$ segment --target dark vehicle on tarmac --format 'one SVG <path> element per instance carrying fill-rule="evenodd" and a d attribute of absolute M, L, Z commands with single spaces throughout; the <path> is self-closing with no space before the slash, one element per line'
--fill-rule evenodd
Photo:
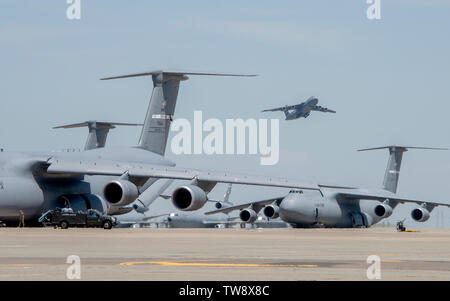
<path fill-rule="evenodd" d="M 45 226 L 58 226 L 65 230 L 70 227 L 102 227 L 105 229 L 110 229 L 117 224 L 116 218 L 106 215 L 101 214 L 100 212 L 94 209 L 89 209 L 85 212 L 80 211 L 76 213 L 70 208 L 65 208 L 61 209 L 57 208 L 56 210 L 50 210 L 46 212 L 39 218 L 39 222 L 40 222 Z"/>

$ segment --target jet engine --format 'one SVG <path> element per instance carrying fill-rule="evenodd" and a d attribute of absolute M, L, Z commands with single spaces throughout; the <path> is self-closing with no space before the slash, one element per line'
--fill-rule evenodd
<path fill-rule="evenodd" d="M 427 221 L 430 217 L 430 213 L 427 209 L 423 208 L 415 208 L 417 209 L 413 209 L 411 213 L 411 217 L 416 221 L 419 222 L 423 222 Z"/>
<path fill-rule="evenodd" d="M 242 221 L 248 223 L 252 223 L 256 221 L 257 217 L 257 213 L 252 209 L 243 209 L 242 211 L 241 209 L 239 216 Z"/>
<path fill-rule="evenodd" d="M 104 198 L 110 205 L 115 206 L 125 206 L 135 201 L 139 194 L 138 189 L 135 184 L 129 181 L 125 180 L 115 180 L 106 184 L 103 190 L 103 194 Z"/>
<path fill-rule="evenodd" d="M 276 205 L 267 205 L 269 206 L 265 206 L 263 210 L 263 214 L 268 218 L 274 219 L 279 217 L 279 207 Z"/>
<path fill-rule="evenodd" d="M 174 206 L 180 210 L 187 211 L 191 211 L 196 210 L 202 208 L 207 201 L 207 197 L 206 192 L 199 187 L 194 185 L 184 185 L 175 189 L 172 194 L 172 202 Z"/>
<path fill-rule="evenodd" d="M 217 209 L 221 209 L 224 208 L 224 204 L 221 202 L 216 202 L 215 205 L 216 210 Z"/>
<path fill-rule="evenodd" d="M 383 218 L 387 218 L 392 215 L 393 210 L 392 207 L 386 204 L 378 204 L 374 209 L 374 214 L 375 212 L 376 216 Z"/>

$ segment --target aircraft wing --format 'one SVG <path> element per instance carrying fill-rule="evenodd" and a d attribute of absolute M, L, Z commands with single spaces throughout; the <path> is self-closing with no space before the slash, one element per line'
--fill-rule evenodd
<path fill-rule="evenodd" d="M 297 108 L 299 106 L 297 105 L 290 105 L 292 106 L 287 106 L 281 107 L 270 109 L 262 110 L 262 112 L 276 111 L 280 111 L 293 110 Z"/>
<path fill-rule="evenodd" d="M 212 211 L 206 212 L 205 215 L 210 215 L 220 213 L 228 213 L 237 210 L 241 210 L 249 207 L 253 207 L 253 209 L 257 212 L 258 212 L 266 205 L 273 204 L 271 203 L 277 202 L 281 202 L 281 200 L 285 197 L 280 197 L 276 198 L 273 198 L 259 201 L 251 202 L 239 205 L 229 207 Z"/>
<path fill-rule="evenodd" d="M 327 112 L 332 113 L 336 113 L 336 111 L 323 107 L 319 106 L 315 106 L 310 110 L 314 111 Z"/>
<path fill-rule="evenodd" d="M 345 192 L 341 193 L 337 194 L 349 200 L 358 200 L 362 199 L 367 200 L 382 201 L 389 200 L 395 202 L 402 203 L 414 203 L 420 205 L 424 204 L 429 207 L 444 206 L 450 207 L 450 204 L 446 203 L 438 202 L 432 202 L 421 200 L 412 199 L 399 197 L 388 193 L 384 194 L 385 193 L 373 193 L 375 194 L 370 193 L 350 192 Z"/>
<path fill-rule="evenodd" d="M 242 175 L 226 172 L 210 171 L 206 171 L 191 169 L 185 169 L 173 167 L 147 164 L 113 161 L 105 160 L 101 159 L 97 160 L 80 160 L 57 158 L 51 158 L 48 162 L 47 173 L 54 174 L 71 174 L 94 175 L 102 175 L 119 176 L 127 174 L 131 177 L 146 178 L 150 177 L 183 180 L 195 180 L 207 182 L 240 184 L 303 189 L 320 191 L 322 187 L 329 187 L 312 183 L 305 183 L 284 178 L 278 178 L 263 176 Z M 338 187 L 346 189 L 350 187 Z"/>

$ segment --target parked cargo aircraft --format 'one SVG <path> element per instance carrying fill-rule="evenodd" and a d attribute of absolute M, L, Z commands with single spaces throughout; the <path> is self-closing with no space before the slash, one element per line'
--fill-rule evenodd
<path fill-rule="evenodd" d="M 146 190 L 160 178 L 170 179 L 191 180 L 191 184 L 178 187 L 172 194 L 173 203 L 181 210 L 195 210 L 203 206 L 207 200 L 207 195 L 218 182 L 305 189 L 321 190 L 319 185 L 277 178 L 240 175 L 230 173 L 199 171 L 191 169 L 174 168 L 175 163 L 164 157 L 169 128 L 174 113 L 180 82 L 188 79 L 187 75 L 233 76 L 255 76 L 234 74 L 166 71 L 156 71 L 145 73 L 128 75 L 103 79 L 123 78 L 141 76 L 152 76 L 154 87 L 139 141 L 137 146 L 117 148 L 107 147 L 91 149 L 76 153 L 62 152 L 0 152 L 0 220 L 9 223 L 18 222 L 20 209 L 24 214 L 27 225 L 37 220 L 41 213 L 56 207 L 64 207 L 68 202 L 74 211 L 92 208 L 111 214 L 124 214 L 134 209 L 129 205 L 138 199 L 144 203 L 148 193 L 152 198 L 154 194 Z"/>
<path fill-rule="evenodd" d="M 135 210 L 123 215 L 118 216 L 117 220 L 120 227 L 127 227 L 137 224 L 146 224 L 155 222 L 161 218 L 163 218 L 162 224 L 172 228 L 212 228 L 217 227 L 220 225 L 228 226 L 232 221 L 238 218 L 230 218 L 227 214 L 223 214 L 212 216 L 205 216 L 203 212 L 183 212 L 181 211 L 155 215 L 146 215 L 149 211 L 149 205 L 160 196 L 165 199 L 171 199 L 171 195 L 164 195 L 163 191 L 171 184 L 173 180 L 165 179 L 160 179 L 146 190 L 146 194 L 148 195 L 148 191 L 155 191 L 154 197 L 145 196 L 145 200 L 151 200 L 151 202 L 143 204 L 139 199 L 131 205 Z M 222 201 L 208 200 L 209 202 L 213 202 L 217 209 L 233 206 L 233 204 L 229 202 L 229 197 L 231 193 L 231 184 L 228 185 Z M 161 183 L 168 183 L 162 187 Z"/>
<path fill-rule="evenodd" d="M 403 153 L 410 149 L 439 149 L 436 148 L 393 146 L 383 147 L 359 150 L 363 151 L 388 148 L 390 154 L 382 189 L 342 189 L 324 188 L 319 191 L 311 191 L 295 189 L 291 190 L 288 195 L 282 197 L 248 203 L 205 213 L 207 215 L 231 212 L 235 210 L 240 210 L 239 216 L 243 222 L 252 222 L 256 220 L 258 212 L 262 211 L 267 218 L 279 218 L 295 227 L 368 227 L 390 216 L 399 203 L 414 203 L 419 206 L 411 211 L 411 217 L 418 222 L 423 222 L 429 219 L 431 211 L 438 205 L 450 207 L 450 204 L 439 203 L 406 199 L 396 195 Z"/>
<path fill-rule="evenodd" d="M 276 108 L 263 110 L 262 112 L 277 111 L 283 111 L 285 115 L 285 120 L 292 120 L 297 119 L 301 117 L 306 118 L 310 115 L 311 111 L 327 112 L 332 113 L 336 113 L 336 111 L 323 107 L 317 105 L 318 103 L 318 98 L 313 96 L 305 101 L 299 104 L 293 105 L 287 105 L 283 107 Z"/>
<path fill-rule="evenodd" d="M 117 216 L 118 227 L 130 227 L 134 225 L 142 226 L 146 226 L 150 224 L 155 224 L 169 228 L 229 228 L 243 223 L 238 216 L 231 217 L 227 214 L 219 214 L 207 216 L 203 212 L 195 211 L 186 212 L 180 211 L 172 212 L 164 214 L 153 215 L 153 216 L 145 215 L 150 211 L 147 206 L 145 211 L 137 210 L 123 215 Z M 251 226 L 261 228 L 274 228 L 287 227 L 287 223 L 277 220 L 270 220 L 261 216 L 259 216 L 257 220 L 251 224 Z M 228 184 L 222 201 L 218 201 L 209 199 L 208 202 L 213 202 L 216 208 L 217 209 L 226 208 L 234 205 L 229 201 L 230 193 L 231 195 L 232 184 Z M 146 190 L 154 190 L 161 186 L 157 182 L 164 181 L 169 181 L 165 179 L 161 179 Z M 160 196 L 165 199 L 170 199 L 172 196 L 164 195 Z"/>
<path fill-rule="evenodd" d="M 121 214 L 129 212 L 134 209 L 130 205 L 138 199 L 145 203 L 147 189 L 160 179 L 189 180 L 190 184 L 178 186 L 172 193 L 172 201 L 176 208 L 185 211 L 199 210 L 208 200 L 207 195 L 217 183 L 230 183 L 290 188 L 297 192 L 310 190 L 323 197 L 334 191 L 332 186 L 301 182 L 294 180 L 261 176 L 240 175 L 227 172 L 205 171 L 190 169 L 176 168 L 174 163 L 164 156 L 170 124 L 173 118 L 180 81 L 188 79 L 187 75 L 244 76 L 247 75 L 192 72 L 162 71 L 144 73 L 113 77 L 104 79 L 126 78 L 140 76 L 152 76 L 154 87 L 139 141 L 138 146 L 117 148 L 108 147 L 91 149 L 77 153 L 52 153 L 0 152 L 0 220 L 10 223 L 18 220 L 19 210 L 23 210 L 26 221 L 36 221 L 42 212 L 58 207 L 63 207 L 68 201 L 74 211 L 92 208 L 111 214 Z M 319 207 L 325 208 L 328 215 L 341 217 L 339 225 L 352 225 L 352 219 L 362 215 L 366 208 L 360 207 L 359 199 L 366 199 L 372 201 L 373 206 L 388 211 L 399 202 L 413 202 L 420 205 L 417 212 L 423 215 L 419 220 L 425 220 L 429 211 L 436 206 L 448 204 L 401 198 L 383 191 L 366 193 L 362 190 L 348 188 L 347 190 L 337 190 L 340 198 L 347 200 L 348 205 L 341 208 L 342 203 L 324 207 L 326 202 L 321 202 Z"/>
<path fill-rule="evenodd" d="M 54 127 L 52 128 L 55 129 L 65 128 L 63 129 L 86 127 L 88 128 L 88 134 L 85 145 L 84 150 L 88 150 L 92 149 L 105 147 L 106 142 L 109 131 L 117 126 L 141 126 L 144 124 L 132 123 L 107 122 L 92 120 L 91 121 Z M 172 184 L 173 180 L 167 179 L 160 179 L 148 188 L 146 190 L 144 194 L 134 202 L 133 202 L 128 210 L 131 212 L 119 216 L 122 218 L 118 222 L 123 221 L 134 222 L 142 217 L 141 215 L 148 211 L 148 207 Z M 115 213 L 114 210 L 110 211 L 109 213 Z M 122 210 L 123 214 L 126 210 Z"/>

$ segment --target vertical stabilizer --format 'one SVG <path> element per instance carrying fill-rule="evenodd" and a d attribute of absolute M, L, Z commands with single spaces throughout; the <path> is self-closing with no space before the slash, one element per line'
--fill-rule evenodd
<path fill-rule="evenodd" d="M 396 193 L 398 184 L 403 154 L 405 152 L 409 149 L 417 149 L 440 150 L 448 150 L 445 148 L 440 148 L 418 147 L 396 146 L 383 146 L 385 147 L 380 147 L 357 150 L 360 151 L 365 151 L 383 149 L 389 149 L 389 158 L 383 182 L 383 189 L 391 192 Z"/>
<path fill-rule="evenodd" d="M 116 128 L 111 124 L 104 124 L 98 123 L 98 125 L 96 121 L 89 121 L 91 122 L 87 122 L 89 132 L 85 146 L 84 150 L 89 150 L 91 149 L 104 147 L 106 143 L 106 139 L 110 129 Z"/>
<path fill-rule="evenodd" d="M 164 156 L 171 123 L 173 119 L 178 93 L 180 81 L 188 78 L 182 75 L 167 75 L 161 72 L 152 75 L 153 82 L 154 86 L 141 134 L 139 141 L 139 147 Z"/>
<path fill-rule="evenodd" d="M 102 80 L 125 78 L 143 76 L 152 76 L 153 84 L 154 85 L 150 101 L 138 145 L 139 147 L 161 155 L 165 154 L 166 147 L 168 136 L 176 105 L 180 81 L 187 80 L 187 75 L 201 75 L 224 76 L 256 76 L 254 75 L 215 73 L 193 72 L 161 71 L 154 71 L 152 72 L 134 74 L 104 78 Z"/>
<path fill-rule="evenodd" d="M 389 158 L 384 177 L 383 182 L 383 188 L 391 192 L 396 193 L 398 184 L 403 153 L 407 151 L 407 148 L 402 147 L 391 146 L 389 149 Z"/>

